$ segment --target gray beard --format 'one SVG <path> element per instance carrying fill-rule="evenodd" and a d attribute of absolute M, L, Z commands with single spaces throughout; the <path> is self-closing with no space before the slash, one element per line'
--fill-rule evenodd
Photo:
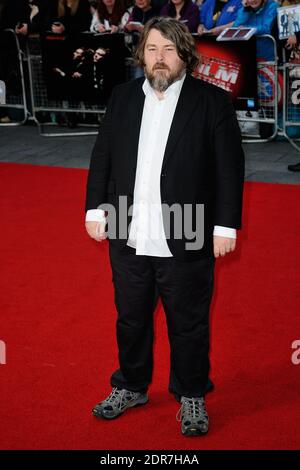
<path fill-rule="evenodd" d="M 150 74 L 148 77 L 146 72 L 146 75 L 150 84 L 153 89 L 161 93 L 167 90 L 168 87 L 173 83 L 174 79 L 172 78 L 170 74 L 167 78 L 163 73 L 159 73 L 157 72 L 154 74 Z"/>
<path fill-rule="evenodd" d="M 183 70 L 177 71 L 177 73 L 172 73 L 167 76 L 165 75 L 163 71 L 157 71 L 153 73 L 149 73 L 146 69 L 145 74 L 152 88 L 157 91 L 161 93 L 167 90 L 168 87 L 181 78 L 183 74 Z"/>

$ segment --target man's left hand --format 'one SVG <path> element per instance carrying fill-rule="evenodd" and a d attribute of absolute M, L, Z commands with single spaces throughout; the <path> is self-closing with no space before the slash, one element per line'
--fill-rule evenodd
<path fill-rule="evenodd" d="M 214 255 L 216 258 L 220 256 L 225 256 L 226 253 L 232 252 L 235 250 L 236 244 L 236 239 L 234 238 L 225 237 L 219 236 L 215 236 L 213 237 L 214 247 Z"/>

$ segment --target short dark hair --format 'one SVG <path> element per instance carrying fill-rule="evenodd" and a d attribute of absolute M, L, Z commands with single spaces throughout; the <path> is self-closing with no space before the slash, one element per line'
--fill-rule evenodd
<path fill-rule="evenodd" d="M 139 66 L 144 67 L 144 51 L 146 42 L 150 32 L 153 28 L 157 30 L 162 34 L 161 35 L 175 44 L 178 55 L 182 61 L 186 64 L 186 68 L 189 73 L 192 73 L 199 62 L 199 57 L 196 48 L 194 39 L 186 26 L 176 19 L 168 17 L 154 17 L 147 22 L 141 34 L 140 39 L 135 54 L 135 60 Z"/>

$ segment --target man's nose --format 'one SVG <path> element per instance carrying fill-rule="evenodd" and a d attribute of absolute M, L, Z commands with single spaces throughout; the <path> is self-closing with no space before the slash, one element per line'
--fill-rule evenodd
<path fill-rule="evenodd" d="M 157 54 L 157 61 L 159 62 L 163 62 L 164 58 L 163 53 L 162 51 L 158 51 Z"/>

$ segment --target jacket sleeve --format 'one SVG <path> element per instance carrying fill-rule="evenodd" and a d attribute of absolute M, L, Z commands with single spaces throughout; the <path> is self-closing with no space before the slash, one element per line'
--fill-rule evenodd
<path fill-rule="evenodd" d="M 114 102 L 114 90 L 109 101 L 106 113 L 99 130 L 98 136 L 92 152 L 90 164 L 87 181 L 85 210 L 97 209 L 99 205 L 106 202 L 107 185 L 110 172 L 110 166 L 111 162 L 110 157 L 111 148 L 110 147 L 113 130 L 112 127 L 112 117 Z"/>
<path fill-rule="evenodd" d="M 235 21 L 233 26 L 235 27 L 243 25 L 244 26 L 245 26 L 250 23 L 249 22 L 252 14 L 250 14 L 252 13 L 243 7 L 238 10 L 238 12 L 237 17 Z"/>
<path fill-rule="evenodd" d="M 235 111 L 229 93 L 222 93 L 219 98 L 219 103 L 217 107 L 214 131 L 215 178 L 216 192 L 214 218 L 214 225 L 235 228 L 237 229 L 241 228 L 242 205 L 243 195 L 244 173 L 244 153 L 242 147 L 240 129 L 237 120 Z"/>

